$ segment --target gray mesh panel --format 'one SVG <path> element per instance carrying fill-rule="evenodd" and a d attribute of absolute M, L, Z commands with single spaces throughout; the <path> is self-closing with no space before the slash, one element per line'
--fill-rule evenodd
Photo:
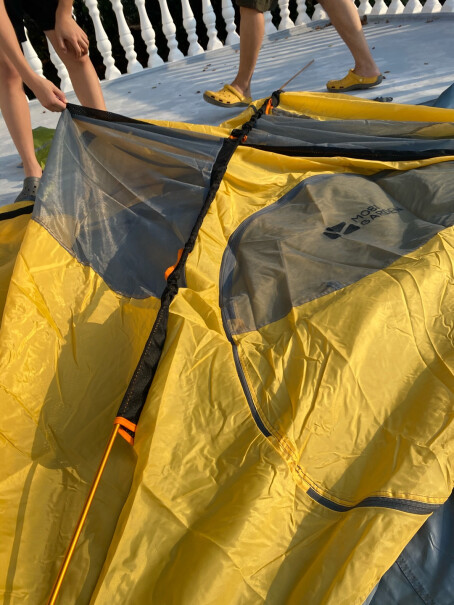
<path fill-rule="evenodd" d="M 34 216 L 57 240 L 81 262 L 91 266 L 114 290 L 127 296 L 141 298 L 153 295 L 159 297 L 165 286 L 164 271 L 177 260 L 178 250 L 184 246 L 202 206 L 209 183 L 212 165 L 223 141 L 219 138 L 162 128 L 147 124 L 111 123 L 87 117 L 72 118 L 68 111 L 63 113 L 57 129 L 36 204 Z"/>
<path fill-rule="evenodd" d="M 419 152 L 427 150 L 454 150 L 454 125 L 449 123 L 400 122 L 364 120 L 344 120 L 328 121 L 302 120 L 295 116 L 275 115 L 270 116 L 266 115 L 260 119 L 257 127 L 248 135 L 248 145 L 268 145 L 276 147 L 305 146 L 329 147 L 333 146 L 345 149 L 358 150 L 365 149 L 369 151 L 404 151 Z"/>
<path fill-rule="evenodd" d="M 383 268 L 424 244 L 443 228 L 454 224 L 454 174 L 452 161 L 406 172 L 386 172 L 370 177 L 348 174 L 315 176 L 304 181 L 276 203 L 247 219 L 232 236 L 224 256 L 221 272 L 221 305 L 230 332 L 234 334 L 254 330 L 285 317 L 292 308 L 351 284 L 368 275 Z"/>

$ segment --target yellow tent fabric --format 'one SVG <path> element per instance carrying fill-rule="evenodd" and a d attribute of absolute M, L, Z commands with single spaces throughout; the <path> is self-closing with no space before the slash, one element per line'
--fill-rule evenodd
<path fill-rule="evenodd" d="M 0 212 L 0 319 L 2 316 L 11 277 L 14 265 L 24 234 L 27 225 L 29 221 L 32 208 L 32 203 L 26 202 L 23 202 L 13 205 L 4 206 Z"/>
<path fill-rule="evenodd" d="M 361 604 L 431 512 L 448 498 L 453 487 L 452 405 L 454 388 L 453 321 L 454 212 L 448 175 L 454 158 L 447 152 L 407 160 L 340 156 L 292 155 L 245 142 L 233 153 L 185 267 L 185 279 L 171 305 L 166 342 L 137 429 L 134 447 L 118 438 L 62 588 L 58 603 L 124 604 Z M 153 283 L 134 295 L 116 277 L 136 270 L 130 258 L 112 268 L 123 247 L 110 251 L 107 268 L 96 260 L 104 254 L 104 244 L 83 258 L 80 222 L 91 205 L 108 203 L 87 185 L 88 198 L 75 188 L 68 205 L 83 209 L 81 213 L 50 220 L 45 213 L 68 184 L 63 177 L 59 187 L 46 188 L 41 205 L 28 226 L 12 275 L 0 335 L 0 399 L 2 426 L 0 593 L 5 604 L 45 604 L 119 407 L 157 316 L 161 291 Z M 312 207 L 304 195 L 311 198 L 326 220 L 313 241 L 345 246 L 354 258 L 357 243 L 375 247 L 376 238 L 403 237 L 399 254 L 389 242 L 382 245 L 391 260 L 373 267 L 358 253 L 357 265 L 368 270 L 348 283 L 332 281 L 320 294 L 293 295 L 293 287 L 309 278 L 296 262 L 295 277 L 278 288 L 267 263 L 271 242 L 258 243 L 260 254 L 249 261 L 257 269 L 242 273 L 263 221 L 270 219 L 268 233 L 281 221 L 280 208 Z M 145 201 L 166 196 L 178 174 L 154 175 L 153 169 L 177 142 L 191 136 L 187 148 L 200 150 L 197 170 L 210 152 L 217 156 L 219 139 L 250 117 L 246 115 L 221 129 L 181 124 L 156 125 L 149 148 L 133 124 L 112 124 L 112 134 L 104 134 L 102 120 L 75 117 L 64 126 L 78 144 L 78 163 L 87 149 L 90 165 L 98 163 L 100 189 L 122 164 L 108 154 L 121 147 L 125 158 L 137 158 L 141 145 L 153 184 Z M 274 117 L 323 118 L 406 122 L 402 113 L 430 138 L 446 145 L 454 112 L 429 108 L 386 109 L 382 104 L 346 99 L 335 101 L 325 95 L 284 93 Z M 379 185 L 394 201 L 398 186 L 411 191 L 406 175 L 415 175 L 422 198 L 414 217 L 368 200 Z M 297 248 L 309 232 L 290 241 L 273 236 L 285 266 L 316 253 Z M 121 211 L 135 209 L 123 186 L 115 185 L 117 211 L 89 224 L 93 232 L 101 222 L 118 223 Z M 362 225 L 347 204 L 363 195 L 371 226 Z M 171 157 L 185 175 L 190 173 L 183 143 Z M 423 213 L 432 193 L 441 206 L 436 219 Z M 274 313 L 274 305 L 289 289 L 290 309 Z M 250 284 L 258 278 L 257 301 L 246 296 Z M 186 192 L 205 187 L 188 175 Z M 174 263 L 174 248 L 163 254 L 163 267 Z M 141 259 L 154 272 L 154 258 Z M 348 220 L 329 220 L 346 211 Z"/>

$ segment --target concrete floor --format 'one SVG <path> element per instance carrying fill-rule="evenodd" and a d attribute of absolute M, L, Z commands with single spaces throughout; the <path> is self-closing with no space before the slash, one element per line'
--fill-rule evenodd
<path fill-rule="evenodd" d="M 420 103 L 436 97 L 454 82 L 454 39 L 453 35 L 454 15 L 445 14 L 436 16 L 415 16 L 387 18 L 370 17 L 364 31 L 374 57 L 386 78 L 378 88 L 352 93 L 370 99 L 380 96 L 392 96 L 395 102 L 408 104 Z M 219 108 L 204 102 L 202 96 L 204 89 L 217 89 L 233 79 L 238 62 L 238 47 L 228 47 L 164 65 L 102 84 L 107 106 L 110 111 L 136 118 L 174 120 L 198 123 L 218 124 L 238 113 L 238 109 Z M 325 91 L 326 80 L 342 77 L 352 65 L 351 55 L 332 26 L 314 24 L 310 27 L 302 26 L 274 34 L 264 43 L 253 80 L 253 97 L 260 98 L 269 95 L 313 58 L 315 62 L 286 88 L 286 90 Z M 4 123 L 0 117 L 0 205 L 11 203 L 21 188 L 23 176 L 19 166 L 20 160 Z M 43 109 L 36 100 L 30 103 L 33 126 L 55 127 L 59 116 Z M 72 102 L 78 102 L 73 93 L 67 97 Z"/>

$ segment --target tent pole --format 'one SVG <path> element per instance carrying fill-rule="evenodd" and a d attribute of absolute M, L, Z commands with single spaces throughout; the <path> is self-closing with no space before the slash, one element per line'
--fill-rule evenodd
<path fill-rule="evenodd" d="M 314 59 L 313 59 L 308 63 L 301 69 L 288 80 L 287 81 L 287 82 L 282 85 L 279 90 L 281 90 L 281 91 L 292 81 L 300 74 L 311 65 L 314 63 Z"/>
<path fill-rule="evenodd" d="M 80 516 L 70 544 L 67 551 L 51 593 L 50 597 L 48 601 L 48 605 L 54 605 L 60 591 L 62 583 L 71 560 L 79 537 L 83 528 L 86 519 L 103 472 L 110 454 L 116 437 L 120 428 L 120 424 L 115 424 L 96 474 L 82 512 Z"/>

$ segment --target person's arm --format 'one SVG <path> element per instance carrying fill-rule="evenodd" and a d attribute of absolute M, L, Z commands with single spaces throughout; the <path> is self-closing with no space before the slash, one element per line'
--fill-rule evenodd
<path fill-rule="evenodd" d="M 13 28 L 4 5 L 4 0 L 0 0 L 0 50 L 11 62 L 18 72 L 22 79 L 33 92 L 43 106 L 52 111 L 63 111 L 66 107 L 67 100 L 65 96 L 53 83 L 46 79 L 41 77 L 32 70 L 22 53 Z"/>
<path fill-rule="evenodd" d="M 89 41 L 87 36 L 84 31 L 80 28 L 72 17 L 72 10 L 73 0 L 59 0 L 55 18 L 55 32 L 60 50 L 65 53 L 69 51 L 74 53 L 78 58 L 88 53 Z"/>

